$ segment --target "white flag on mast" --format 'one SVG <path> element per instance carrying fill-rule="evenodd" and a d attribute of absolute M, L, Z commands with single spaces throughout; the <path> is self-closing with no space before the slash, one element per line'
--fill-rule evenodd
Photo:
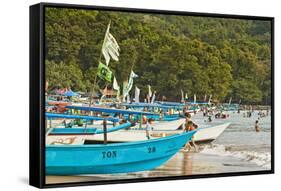
<path fill-rule="evenodd" d="M 188 98 L 188 96 L 186 92 L 185 94 L 185 100 L 189 99 Z"/>
<path fill-rule="evenodd" d="M 204 97 L 204 102 L 206 102 L 207 97 L 206 93 Z"/>
<path fill-rule="evenodd" d="M 152 95 L 151 87 L 152 86 L 148 85 L 148 94 L 147 95 L 148 103 L 150 103 L 150 99 Z"/>
<path fill-rule="evenodd" d="M 114 76 L 113 85 L 113 89 L 116 90 L 120 90 L 120 88 L 115 77 Z"/>
<path fill-rule="evenodd" d="M 208 102 L 209 105 L 211 102 L 212 95 L 210 95 Z"/>
<path fill-rule="evenodd" d="M 124 81 L 123 84 L 123 93 L 122 98 L 123 96 L 122 101 L 122 102 L 126 102 L 126 98 L 127 94 L 126 95 L 126 90 L 128 83 L 128 81 Z"/>
<path fill-rule="evenodd" d="M 113 89 L 117 91 L 117 95 L 116 96 L 117 100 L 119 100 L 120 92 L 120 87 L 117 82 L 116 78 L 114 76 L 113 85 Z"/>
<path fill-rule="evenodd" d="M 132 102 L 130 100 L 130 95 L 128 93 L 127 98 L 127 103 L 128 103 Z"/>
<path fill-rule="evenodd" d="M 151 97 L 152 95 L 151 87 L 152 86 L 148 85 L 148 96 Z"/>
<path fill-rule="evenodd" d="M 133 79 L 139 76 L 133 72 L 133 71 L 132 69 L 128 83 L 125 87 L 123 91 L 123 96 L 125 96 L 126 97 L 129 93 L 133 86 Z"/>
<path fill-rule="evenodd" d="M 151 101 L 152 105 L 154 103 L 156 96 L 156 91 L 154 91 Z"/>
<path fill-rule="evenodd" d="M 184 100 L 184 93 L 182 89 L 181 90 L 181 101 L 183 104 Z"/>
<path fill-rule="evenodd" d="M 111 57 L 114 61 L 118 61 L 119 54 L 120 48 L 116 40 L 113 36 L 109 31 L 110 27 L 110 23 L 109 22 L 108 27 L 105 36 L 102 48 L 102 52 L 104 56 L 106 63 L 106 65 L 108 65 Z"/>
<path fill-rule="evenodd" d="M 139 102 L 140 90 L 136 85 L 135 87 L 135 102 L 138 103 Z"/>
<path fill-rule="evenodd" d="M 229 104 L 230 106 L 232 99 L 232 97 L 230 97 Z"/>

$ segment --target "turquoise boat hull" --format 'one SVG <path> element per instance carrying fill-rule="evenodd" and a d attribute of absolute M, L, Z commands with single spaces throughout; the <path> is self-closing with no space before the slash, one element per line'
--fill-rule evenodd
<path fill-rule="evenodd" d="M 196 131 L 189 132 L 185 132 L 181 134 L 173 135 L 157 139 L 127 143 L 121 143 L 101 145 L 54 145 L 46 146 L 46 175 L 66 175 L 89 174 L 100 174 L 123 173 L 143 171 L 153 169 L 161 165 L 167 161 L 180 150 L 185 143 L 190 140 L 193 135 Z"/>

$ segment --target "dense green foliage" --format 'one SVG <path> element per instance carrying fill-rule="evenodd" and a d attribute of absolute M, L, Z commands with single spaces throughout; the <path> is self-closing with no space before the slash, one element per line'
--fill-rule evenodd
<path fill-rule="evenodd" d="M 169 100 L 180 101 L 180 88 L 188 93 L 189 97 L 196 93 L 198 100 L 203 98 L 205 94 L 212 94 L 214 99 L 222 102 L 232 97 L 232 100 L 237 102 L 241 99 L 243 103 L 258 103 L 269 104 L 271 95 L 271 26 L 269 21 L 261 21 L 200 17 L 126 13 L 116 12 L 83 10 L 47 8 L 45 21 L 46 37 L 46 78 L 51 88 L 62 87 L 70 87 L 75 91 L 92 91 L 99 59 L 104 59 L 101 55 L 101 49 L 106 29 L 110 19 L 111 23 L 110 32 L 114 35 L 121 49 L 119 62 L 111 61 L 109 65 L 120 85 L 127 79 L 132 68 L 139 77 L 133 81 L 141 90 L 142 99 L 147 92 L 147 84 L 151 85 L 153 90 L 157 91 L 158 96 L 165 95 Z M 103 81 L 99 80 L 100 87 L 105 85 Z"/>

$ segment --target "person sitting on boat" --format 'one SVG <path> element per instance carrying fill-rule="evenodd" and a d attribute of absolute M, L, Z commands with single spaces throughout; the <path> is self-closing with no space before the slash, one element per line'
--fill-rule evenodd
<path fill-rule="evenodd" d="M 147 117 L 148 116 L 144 115 L 142 117 L 142 124 L 147 124 L 148 120 L 147 121 Z"/>
<path fill-rule="evenodd" d="M 161 108 L 159 115 L 159 120 L 162 120 L 164 117 L 163 110 Z"/>
<path fill-rule="evenodd" d="M 198 152 L 197 144 L 196 146 L 194 139 L 194 136 L 192 136 L 191 140 L 185 144 L 187 145 L 184 146 L 184 150 L 187 150 L 187 148 L 189 152 L 192 147 L 193 146 L 195 150 L 195 152 Z M 185 131 L 187 132 L 192 131 L 198 128 L 198 126 L 191 121 L 190 122 L 189 120 L 185 126 Z"/>
<path fill-rule="evenodd" d="M 74 121 L 74 125 L 76 125 L 80 127 L 83 126 L 83 120 L 81 119 L 75 119 Z"/>
<path fill-rule="evenodd" d="M 119 117 L 120 120 L 119 121 L 120 126 L 122 124 L 127 123 L 127 121 L 124 117 L 124 116 L 120 114 Z"/>
<path fill-rule="evenodd" d="M 137 117 L 136 119 L 133 115 L 129 115 L 129 119 L 127 120 L 131 123 L 131 127 L 134 127 L 135 126 L 137 122 Z M 126 120 L 126 122 L 127 122 L 127 121 Z"/>
<path fill-rule="evenodd" d="M 153 129 L 152 124 L 154 120 L 153 118 L 149 118 L 147 123 L 146 126 L 146 135 L 147 139 L 150 139 L 150 133 Z"/>

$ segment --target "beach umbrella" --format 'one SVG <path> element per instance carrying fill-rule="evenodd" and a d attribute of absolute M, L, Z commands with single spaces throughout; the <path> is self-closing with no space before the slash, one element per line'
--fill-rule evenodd
<path fill-rule="evenodd" d="M 74 92 L 71 90 L 70 90 L 66 92 L 62 95 L 69 97 L 72 97 L 80 95 L 78 93 Z"/>

